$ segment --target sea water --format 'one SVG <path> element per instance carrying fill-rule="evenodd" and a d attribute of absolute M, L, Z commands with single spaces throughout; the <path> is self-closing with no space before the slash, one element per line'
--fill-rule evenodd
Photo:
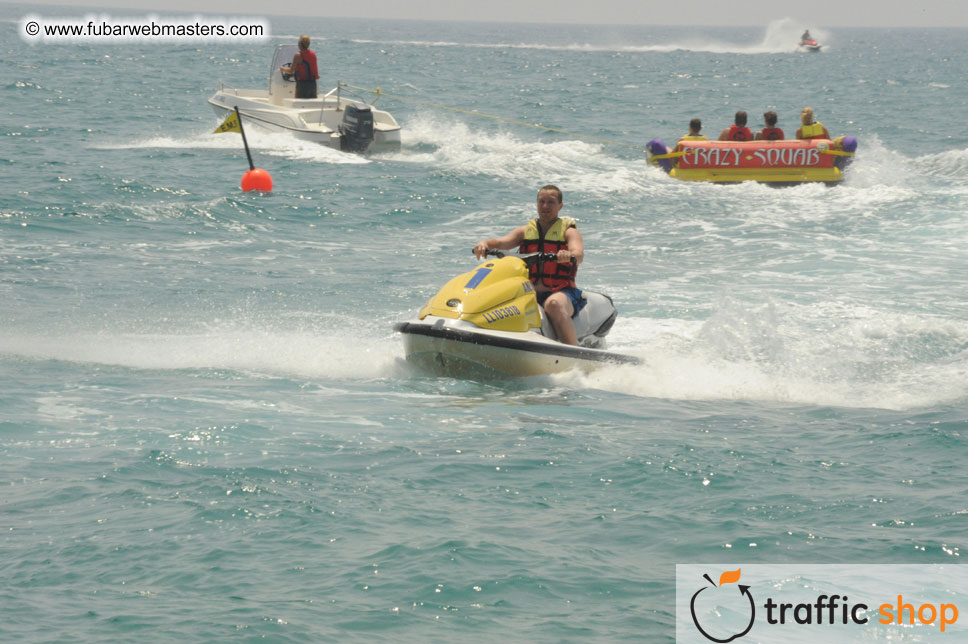
<path fill-rule="evenodd" d="M 28 46 L 17 31 L 27 5 L 3 5 L 0 43 L 0 640 L 25 642 L 424 641 L 671 641 L 674 635 L 675 563 L 959 563 L 968 530 L 965 463 L 968 416 L 968 138 L 961 117 L 968 109 L 968 34 L 963 30 L 815 29 L 825 48 L 817 55 L 795 50 L 801 26 L 786 19 L 748 28 L 479 24 L 271 17 L 272 37 L 263 42 L 62 42 Z M 473 243 L 508 231 L 534 215 L 536 190 L 546 182 L 558 185 L 587 245 L 578 283 L 611 294 L 620 312 L 609 346 L 644 363 L 550 377 L 480 381 L 434 377 L 410 369 L 391 324 L 410 318 L 449 277 L 473 268 Z M 218 122 L 206 101 L 219 85 L 261 88 L 275 44 L 292 44 L 302 32 L 312 35 L 325 90 L 339 81 L 388 94 L 376 102 L 403 124 L 401 149 L 357 156 L 249 128 L 254 163 L 274 177 L 272 194 L 242 193 L 238 183 L 248 165 L 238 134 L 211 134 Z M 754 124 L 771 108 L 790 137 L 806 104 L 832 133 L 857 136 L 859 153 L 841 186 L 679 183 L 645 163 L 644 145 L 655 137 L 672 143 L 698 115 L 713 138 L 744 108 Z M 50 7 L 43 15 L 80 19 L 81 10 Z"/>

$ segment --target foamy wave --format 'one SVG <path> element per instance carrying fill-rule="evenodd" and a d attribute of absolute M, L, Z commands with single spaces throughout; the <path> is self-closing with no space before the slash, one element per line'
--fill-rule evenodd
<path fill-rule="evenodd" d="M 298 139 L 288 133 L 280 132 L 269 132 L 256 127 L 246 127 L 246 138 L 251 150 L 264 154 L 295 160 L 329 164 L 365 164 L 369 162 L 363 155 L 342 152 L 317 143 Z M 128 149 L 177 149 L 200 150 L 210 149 L 227 150 L 244 150 L 241 137 L 234 133 L 224 134 L 215 134 L 207 132 L 181 137 L 162 136 L 96 145 L 95 149 L 113 150 Z"/>
<path fill-rule="evenodd" d="M 195 334 L 163 334 L 91 333 L 45 335 L 6 333 L 0 339 L 0 353 L 27 358 L 108 365 L 147 370 L 222 369 L 262 374 L 322 378 L 355 379 L 385 376 L 393 370 L 401 352 L 398 344 L 386 339 L 348 336 L 330 332 L 294 332 L 256 329 L 248 330 L 229 329 Z"/>
<path fill-rule="evenodd" d="M 446 47 L 480 49 L 520 49 L 554 51 L 601 52 L 626 51 L 638 51 L 642 49 L 635 46 L 613 46 L 597 45 L 586 43 L 557 44 L 521 43 L 476 43 L 449 41 L 405 40 L 380 41 L 365 39 L 354 39 L 350 42 L 361 44 L 369 44 L 426 47 Z"/>
<path fill-rule="evenodd" d="M 968 323 L 833 304 L 805 309 L 762 307 L 750 309 L 727 305 L 705 322 L 681 320 L 620 319 L 609 338 L 614 350 L 642 357 L 644 365 L 611 367 L 587 374 L 571 373 L 556 377 L 566 383 L 638 396 L 688 400 L 757 400 L 796 404 L 903 410 L 956 402 L 968 398 Z"/>
<path fill-rule="evenodd" d="M 410 163 L 428 164 L 438 171 L 462 175 L 486 175 L 512 181 L 552 181 L 567 184 L 570 189 L 596 194 L 604 194 L 634 190 L 640 185 L 645 165 L 636 166 L 611 155 L 607 145 L 569 138 L 568 134 L 555 134 L 560 140 L 549 142 L 528 140 L 506 131 L 500 131 L 501 125 L 495 124 L 493 129 L 475 128 L 453 119 L 424 115 L 410 120 L 407 125 L 404 146 L 399 152 L 381 155 L 381 159 Z"/>
<path fill-rule="evenodd" d="M 664 43 L 626 43 L 616 44 L 586 43 L 553 44 L 505 42 L 501 43 L 463 42 L 440 40 L 392 40 L 352 39 L 353 43 L 423 47 L 499 49 L 519 49 L 580 52 L 618 52 L 623 53 L 690 51 L 729 54 L 749 54 L 790 53 L 798 50 L 799 39 L 804 27 L 801 23 L 790 18 L 786 18 L 768 23 L 763 39 L 759 42 L 747 44 L 712 40 L 696 37 L 676 42 Z M 811 27 L 813 35 L 827 48 L 831 35 L 824 30 Z"/>
<path fill-rule="evenodd" d="M 686 51 L 722 54 L 766 54 L 793 53 L 799 51 L 799 41 L 804 27 L 801 23 L 790 18 L 785 18 L 768 23 L 762 41 L 747 44 L 714 40 L 699 37 L 695 37 L 672 43 L 625 46 L 617 50 L 628 52 L 659 52 Z M 829 48 L 830 34 L 824 30 L 811 27 L 812 35 L 824 46 L 821 52 Z"/>
<path fill-rule="evenodd" d="M 876 188 L 886 190 L 888 195 L 899 191 L 907 192 L 923 185 L 926 177 L 947 178 L 966 186 L 965 176 L 968 172 L 968 149 L 922 154 L 915 157 L 910 157 L 887 147 L 876 134 L 863 139 L 859 145 L 856 158 L 845 174 L 845 184 L 853 188 Z"/>
<path fill-rule="evenodd" d="M 968 149 L 962 149 L 924 155 L 916 160 L 917 165 L 921 172 L 934 176 L 964 181 L 968 174 Z"/>

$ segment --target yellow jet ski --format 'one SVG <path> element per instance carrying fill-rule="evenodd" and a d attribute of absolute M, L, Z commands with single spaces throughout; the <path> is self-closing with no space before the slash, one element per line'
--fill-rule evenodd
<path fill-rule="evenodd" d="M 555 373 L 577 368 L 588 370 L 607 364 L 638 364 L 638 358 L 606 351 L 604 339 L 617 317 L 617 311 L 608 295 L 582 290 L 588 303 L 573 317 L 580 346 L 567 345 L 556 341 L 552 323 L 544 316 L 529 278 L 529 264 L 538 261 L 554 261 L 555 255 L 537 253 L 526 256 L 506 256 L 500 251 L 488 251 L 488 257 L 478 267 L 449 281 L 423 308 L 415 320 L 395 324 L 393 328 L 403 334 L 407 360 L 433 372 L 461 376 L 471 371 L 497 372 L 514 376 L 530 376 Z"/>

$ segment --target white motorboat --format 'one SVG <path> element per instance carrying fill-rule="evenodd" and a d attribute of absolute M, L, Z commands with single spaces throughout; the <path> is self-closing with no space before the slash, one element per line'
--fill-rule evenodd
<path fill-rule="evenodd" d="M 314 99 L 295 99 L 296 82 L 291 76 L 285 77 L 279 67 L 289 64 L 298 49 L 296 45 L 280 45 L 276 49 L 269 72 L 268 89 L 242 89 L 225 87 L 220 83 L 219 89 L 208 101 L 219 118 L 224 118 L 237 107 L 246 124 L 253 123 L 272 131 L 288 131 L 300 139 L 320 143 L 340 150 L 362 152 L 372 147 L 376 149 L 400 145 L 400 126 L 390 113 L 375 108 L 358 97 L 349 96 L 341 85 Z"/>

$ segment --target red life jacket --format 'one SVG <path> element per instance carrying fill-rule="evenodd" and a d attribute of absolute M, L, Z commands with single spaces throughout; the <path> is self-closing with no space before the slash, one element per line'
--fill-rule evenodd
<path fill-rule="evenodd" d="M 314 80 L 319 79 L 316 54 L 310 49 L 301 49 L 299 52 L 302 62 L 293 71 L 296 81 L 302 81 Z"/>
<path fill-rule="evenodd" d="M 539 220 L 535 219 L 529 222 L 526 228 L 525 238 L 518 251 L 522 254 L 539 252 L 546 253 L 556 253 L 560 250 L 569 248 L 564 234 L 568 228 L 575 227 L 575 221 L 568 217 L 559 217 L 547 231 L 542 230 Z M 529 278 L 533 284 L 540 282 L 554 291 L 558 291 L 564 288 L 576 286 L 575 279 L 577 272 L 577 266 L 574 262 L 562 263 L 551 261 L 533 263 L 529 268 Z"/>
<path fill-rule="evenodd" d="M 775 128 L 764 128 L 761 130 L 762 140 L 784 140 L 784 133 L 782 129 L 774 127 Z"/>
<path fill-rule="evenodd" d="M 736 141 L 749 141 L 753 140 L 753 135 L 751 131 L 748 127 L 742 127 L 735 125 L 731 125 L 727 140 Z"/>

